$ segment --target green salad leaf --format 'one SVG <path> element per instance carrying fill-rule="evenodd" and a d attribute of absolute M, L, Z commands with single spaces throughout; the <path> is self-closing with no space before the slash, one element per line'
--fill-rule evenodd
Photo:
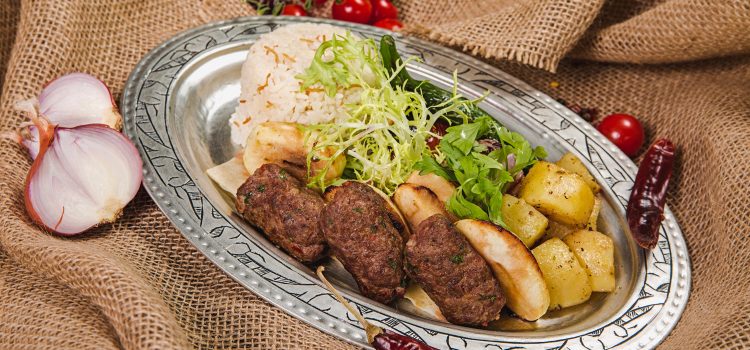
<path fill-rule="evenodd" d="M 443 140 L 445 140 L 464 154 L 467 154 L 474 146 L 475 141 L 479 135 L 485 134 L 489 129 L 489 123 L 486 118 L 479 118 L 472 123 L 468 123 L 451 127 L 447 134 L 443 136 Z"/>
<path fill-rule="evenodd" d="M 516 159 L 515 166 L 510 170 L 512 173 L 516 173 L 522 169 L 524 169 L 533 164 L 538 159 L 546 158 L 547 154 L 543 147 L 539 146 L 533 149 L 527 140 L 524 139 L 522 135 L 510 131 L 503 127 L 499 127 L 496 131 L 498 139 L 501 141 L 502 147 L 499 157 L 502 157 L 510 154 L 514 154 Z"/>
<path fill-rule="evenodd" d="M 489 117 L 481 116 L 468 123 L 449 127 L 439 143 L 437 155 L 425 155 L 414 167 L 422 173 L 434 173 L 459 185 L 447 204 L 448 209 L 459 218 L 469 218 L 489 221 L 507 228 L 501 213 L 503 192 L 514 180 L 514 176 L 540 159 L 546 157 L 546 153 L 542 147 L 533 148 L 520 134 L 508 130 Z M 491 151 L 477 141 L 483 138 L 494 139 L 500 147 Z M 509 164 L 508 157 L 512 153 L 516 164 Z"/>

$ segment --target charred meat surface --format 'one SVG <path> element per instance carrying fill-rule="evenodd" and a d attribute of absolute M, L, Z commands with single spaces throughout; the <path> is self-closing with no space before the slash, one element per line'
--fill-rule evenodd
<path fill-rule="evenodd" d="M 389 214 L 385 200 L 366 184 L 349 181 L 327 193 L 326 198 L 330 200 L 323 212 L 320 224 L 332 253 L 354 277 L 362 294 L 379 302 L 388 303 L 403 295 L 405 291 L 402 253 L 403 241 Z"/>
<path fill-rule="evenodd" d="M 433 299 L 449 322 L 464 325 L 485 325 L 489 322 L 497 319 L 505 301 L 501 288 L 486 262 L 454 227 L 450 219 L 441 214 L 436 214 L 421 222 L 407 243 L 405 250 L 406 269 L 408 276 L 421 285 L 429 296 Z"/>
<path fill-rule="evenodd" d="M 265 164 L 256 170 L 237 191 L 236 204 L 237 209 L 243 217 L 262 230 L 272 242 L 297 259 L 304 262 L 313 262 L 323 257 L 326 248 L 325 239 L 320 229 L 319 219 L 325 204 L 322 198 L 278 165 L 272 164 Z"/>

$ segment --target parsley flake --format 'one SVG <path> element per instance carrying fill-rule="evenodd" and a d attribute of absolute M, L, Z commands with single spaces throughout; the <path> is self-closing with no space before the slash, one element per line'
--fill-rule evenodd
<path fill-rule="evenodd" d="M 459 264 L 463 262 L 464 260 L 464 255 L 462 251 L 461 253 L 459 253 L 450 257 L 450 261 L 454 264 Z"/>
<path fill-rule="evenodd" d="M 489 300 L 490 302 L 494 302 L 497 298 L 497 296 L 495 295 L 480 295 L 480 300 Z"/>
<path fill-rule="evenodd" d="M 390 258 L 386 260 L 388 261 L 387 262 L 388 266 L 392 268 L 393 270 L 397 270 L 398 269 L 398 265 L 396 261 Z"/>

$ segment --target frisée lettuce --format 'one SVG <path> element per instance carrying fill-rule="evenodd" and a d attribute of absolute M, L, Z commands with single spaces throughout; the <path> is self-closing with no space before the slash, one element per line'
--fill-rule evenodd
<path fill-rule="evenodd" d="M 430 108 L 421 94 L 390 83 L 395 76 L 383 66 L 381 57 L 373 40 L 336 35 L 318 48 L 313 62 L 303 75 L 299 75 L 303 89 L 318 84 L 322 85 L 329 95 L 343 88 L 357 87 L 360 91 L 359 101 L 342 107 L 346 109 L 348 118 L 342 121 L 306 126 L 306 144 L 312 145 L 312 151 L 308 155 L 308 169 L 316 154 L 326 153 L 331 154 L 331 160 L 344 153 L 347 160 L 342 179 L 353 179 L 369 182 L 390 196 L 398 185 L 404 183 L 413 170 L 416 163 L 431 153 L 425 140 L 435 135 L 431 130 L 434 123 L 440 118 L 448 114 L 461 114 L 460 108 L 464 102 L 459 101 L 459 96 L 446 102 L 439 108 Z M 323 189 L 336 182 L 326 181 L 325 176 L 312 176 L 309 181 L 308 186 Z M 405 67 L 406 62 L 401 62 L 400 70 Z"/>
<path fill-rule="evenodd" d="M 380 51 L 372 39 L 358 39 L 348 34 L 344 36 L 337 35 L 320 45 L 311 66 L 300 77 L 302 90 L 315 85 L 322 86 L 330 97 L 341 89 L 356 88 L 360 90 L 359 101 L 344 106 L 348 117 L 344 121 L 306 126 L 306 144 L 312 145 L 312 151 L 308 153 L 308 166 L 322 154 L 329 154 L 331 160 L 343 154 L 347 160 L 342 178 L 331 181 L 320 175 L 310 177 L 308 185 L 321 189 L 347 179 L 366 181 L 391 196 L 397 186 L 405 182 L 413 171 L 436 174 L 459 185 L 447 203 L 447 209 L 458 217 L 486 220 L 505 227 L 501 212 L 503 194 L 522 175 L 522 171 L 547 155 L 542 147 L 533 148 L 522 136 L 503 127 L 477 106 L 477 101 L 468 100 L 456 92 L 457 78 L 454 73 L 454 91 L 442 90 L 428 82 L 411 79 L 405 68 L 410 59 L 403 61 L 398 55 L 392 38 L 385 36 L 381 40 Z M 443 136 L 436 135 L 432 130 L 439 118 L 452 125 Z M 434 151 L 429 148 L 426 141 L 431 137 L 442 138 Z"/>

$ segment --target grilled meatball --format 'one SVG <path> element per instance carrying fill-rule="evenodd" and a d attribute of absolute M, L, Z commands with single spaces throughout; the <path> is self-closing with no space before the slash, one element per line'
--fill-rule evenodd
<path fill-rule="evenodd" d="M 403 295 L 405 290 L 402 284 L 404 280 L 402 251 L 403 241 L 389 214 L 386 201 L 367 185 L 357 182 L 350 181 L 335 189 L 326 196 L 330 201 L 324 210 L 321 219 L 321 227 L 332 252 L 353 276 L 362 294 L 379 302 L 388 303 Z"/>
<path fill-rule="evenodd" d="M 326 247 L 325 240 L 319 225 L 320 215 L 325 205 L 322 198 L 278 165 L 272 164 L 265 164 L 255 171 L 238 190 L 236 200 L 236 207 L 243 217 L 262 230 L 272 242 L 297 259 L 304 262 L 313 262 L 323 257 Z"/>
<path fill-rule="evenodd" d="M 464 325 L 485 325 L 490 321 L 497 319 L 505 301 L 501 288 L 486 262 L 454 227 L 450 219 L 441 214 L 436 214 L 421 222 L 406 244 L 405 253 L 407 275 L 421 285 L 429 296 L 433 299 L 449 322 Z"/>

